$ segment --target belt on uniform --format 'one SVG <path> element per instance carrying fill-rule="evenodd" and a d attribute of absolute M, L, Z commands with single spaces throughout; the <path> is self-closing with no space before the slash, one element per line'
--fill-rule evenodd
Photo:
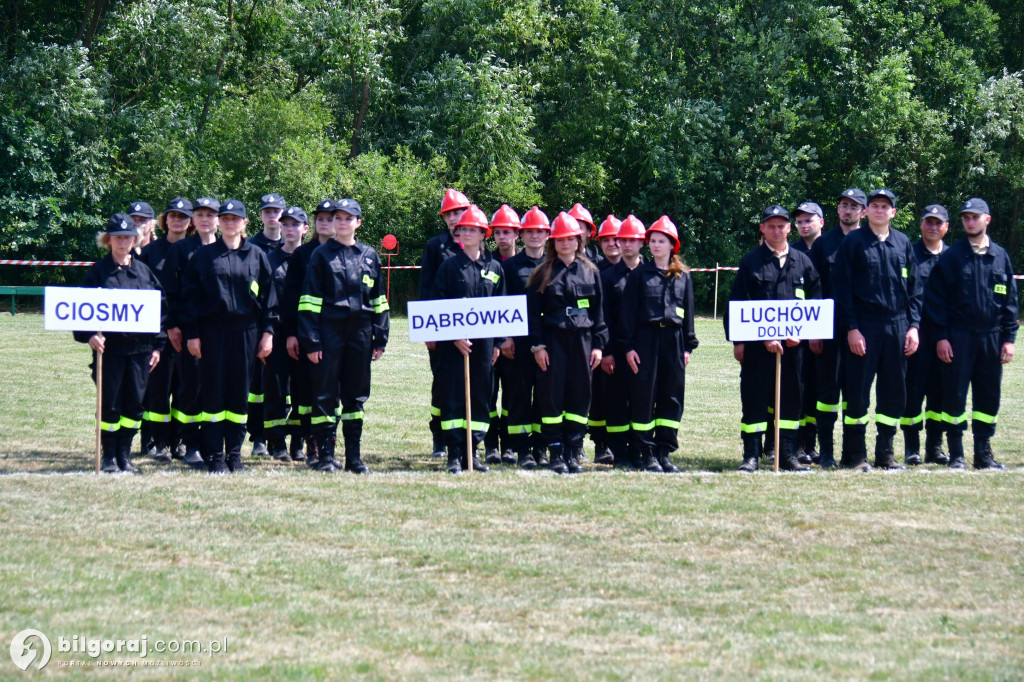
<path fill-rule="evenodd" d="M 661 328 L 668 328 L 677 327 L 681 326 L 670 320 L 652 320 L 649 324 L 654 327 Z"/>

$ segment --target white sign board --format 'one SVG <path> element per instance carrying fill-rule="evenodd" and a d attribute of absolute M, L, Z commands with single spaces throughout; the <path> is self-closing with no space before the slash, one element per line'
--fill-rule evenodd
<path fill-rule="evenodd" d="M 467 339 L 527 336 L 528 330 L 526 295 L 510 296 L 410 301 L 408 307 L 410 342 L 447 341 Z"/>
<path fill-rule="evenodd" d="M 795 299 L 791 300 L 729 301 L 729 339 L 734 342 L 780 340 L 789 338 L 798 339 L 832 339 L 833 333 L 834 300 L 830 299 L 818 299 L 806 300 Z"/>
<path fill-rule="evenodd" d="M 44 292 L 44 329 L 49 330 L 118 332 L 141 333 L 159 333 L 161 324 L 160 292 L 156 290 L 124 290 L 120 289 L 56 287 L 47 286 Z"/>

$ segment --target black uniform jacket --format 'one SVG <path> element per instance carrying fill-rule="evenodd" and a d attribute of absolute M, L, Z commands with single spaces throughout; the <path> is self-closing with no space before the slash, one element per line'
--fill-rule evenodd
<path fill-rule="evenodd" d="M 266 237 L 262 230 L 246 240 L 250 242 L 250 243 L 261 248 L 266 254 L 273 250 L 280 249 L 283 244 L 283 240 L 282 238 L 272 241 Z"/>
<path fill-rule="evenodd" d="M 838 326 L 852 331 L 868 321 L 885 323 L 895 318 L 906 317 L 910 327 L 920 327 L 922 297 L 923 293 L 910 240 L 900 232 L 891 228 L 885 241 L 880 240 L 868 226 L 853 231 L 844 239 L 837 255 L 833 275 L 836 320 Z"/>
<path fill-rule="evenodd" d="M 137 290 L 157 290 L 161 292 L 161 330 L 159 334 L 147 333 L 131 333 L 115 332 L 105 333 L 105 352 L 123 355 L 146 352 L 162 349 L 167 339 L 165 331 L 167 302 L 158 279 L 146 265 L 133 256 L 127 267 L 116 264 L 110 253 L 90 266 L 81 285 L 84 288 L 99 288 Z M 87 343 L 95 332 L 91 331 L 74 331 L 73 335 L 76 341 Z"/>
<path fill-rule="evenodd" d="M 812 263 L 818 273 L 821 283 L 823 298 L 830 298 L 834 297 L 833 284 L 833 272 L 837 253 L 846 236 L 841 227 L 837 226 L 817 239 L 811 247 L 810 256 Z"/>
<path fill-rule="evenodd" d="M 762 244 L 743 256 L 730 295 L 730 301 L 810 299 L 821 299 L 821 287 L 819 275 L 806 255 L 790 248 L 785 264 L 780 268 L 778 260 L 766 244 Z M 729 315 L 727 309 L 723 320 L 727 339 L 729 332 Z"/>
<path fill-rule="evenodd" d="M 420 300 L 428 300 L 438 297 L 433 295 L 433 288 L 439 267 L 444 261 L 461 252 L 461 247 L 451 235 L 447 228 L 443 233 L 429 239 L 425 247 L 421 263 Z"/>
<path fill-rule="evenodd" d="M 174 244 L 167 241 L 166 237 L 162 237 L 149 243 L 142 251 L 138 260 L 146 264 L 160 282 L 165 292 L 169 290 L 174 276 L 170 271 L 168 257 Z"/>
<path fill-rule="evenodd" d="M 372 337 L 371 344 L 374 349 L 384 349 L 388 341 L 390 320 L 388 302 L 382 286 L 382 270 L 378 254 L 375 250 L 357 240 L 350 246 L 332 239 L 314 250 L 308 265 L 298 305 L 298 336 L 303 352 L 308 353 L 322 351 L 321 324 L 357 316 L 366 317 L 372 325 Z"/>
<path fill-rule="evenodd" d="M 164 284 L 168 302 L 168 313 L 167 328 L 181 327 L 182 307 L 184 303 L 182 294 L 185 270 L 194 256 L 203 245 L 199 236 L 194 234 L 171 245 L 168 251 L 163 270 L 164 274 L 161 279 Z"/>
<path fill-rule="evenodd" d="M 1009 257 L 1003 248 L 991 241 L 987 255 L 978 255 L 973 252 L 969 240 L 965 237 L 941 254 L 929 277 L 926 301 L 926 306 L 935 325 L 938 340 L 948 339 L 950 328 L 978 333 L 1000 332 L 1001 343 L 1014 343 L 1018 327 L 1018 305 L 1017 290 Z"/>
<path fill-rule="evenodd" d="M 295 329 L 297 322 L 297 309 L 300 292 L 296 290 L 289 290 L 287 286 L 290 269 L 296 260 L 297 249 L 290 253 L 281 248 L 271 250 L 267 255 L 271 270 L 272 283 L 278 302 L 278 312 L 279 316 L 277 328 L 284 338 L 286 329 Z"/>
<path fill-rule="evenodd" d="M 514 256 L 501 263 L 505 278 L 506 295 L 522 295 L 526 293 L 526 283 L 534 269 L 543 262 L 543 256 L 536 258 L 529 257 L 525 251 L 520 251 Z"/>
<path fill-rule="evenodd" d="M 949 248 L 945 243 L 942 243 L 940 254 L 934 254 L 929 251 L 924 244 L 923 240 L 919 240 L 913 244 L 913 253 L 918 267 L 917 274 L 921 282 L 923 292 L 927 292 L 927 287 L 928 279 L 933 268 L 937 264 L 939 256 Z M 927 325 L 932 325 L 933 323 L 930 317 L 926 299 L 922 298 L 922 329 Z"/>
<path fill-rule="evenodd" d="M 609 340 L 604 349 L 605 355 L 623 355 L 628 349 L 622 345 L 626 335 L 622 327 L 622 297 L 630 271 L 623 259 L 619 262 L 604 269 L 600 274 L 603 298 L 603 313 L 609 332 Z"/>
<path fill-rule="evenodd" d="M 620 341 L 625 352 L 636 349 L 636 335 L 638 327 L 648 325 L 682 327 L 684 332 L 684 352 L 691 352 L 699 345 L 694 326 L 694 295 L 691 277 L 687 271 L 675 277 L 666 277 L 666 271 L 660 269 L 652 262 L 641 264 L 628 274 L 621 302 L 621 325 L 622 335 Z"/>
<path fill-rule="evenodd" d="M 268 259 L 262 249 L 243 238 L 237 250 L 229 250 L 221 238 L 214 243 L 200 248 L 188 263 L 182 278 L 182 302 L 180 320 L 182 332 L 186 340 L 200 337 L 200 327 L 212 326 L 243 327 L 256 326 L 259 332 L 272 334 L 274 324 L 278 321 L 277 298 L 272 285 L 272 277 Z"/>
<path fill-rule="evenodd" d="M 562 329 L 590 329 L 592 348 L 603 350 L 610 339 L 603 312 L 603 293 L 599 272 L 594 264 L 577 257 L 568 267 L 558 258 L 554 259 L 551 280 L 543 292 L 539 292 L 536 285 L 527 288 L 530 338 L 531 346 L 544 344 L 544 326 Z"/>
<path fill-rule="evenodd" d="M 433 287 L 433 299 L 471 298 L 479 297 L 502 296 L 506 295 L 506 284 L 502 265 L 486 251 L 482 252 L 480 258 L 474 261 L 461 251 L 443 262 L 438 270 Z M 493 339 L 498 346 L 504 341 L 504 337 Z"/>

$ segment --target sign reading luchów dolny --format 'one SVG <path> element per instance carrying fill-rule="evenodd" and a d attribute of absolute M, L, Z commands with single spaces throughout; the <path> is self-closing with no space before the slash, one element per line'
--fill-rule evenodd
<path fill-rule="evenodd" d="M 832 339 L 833 333 L 834 300 L 830 299 L 791 300 L 729 301 L 729 337 L 732 342 L 781 340 L 789 338 L 798 339 Z"/>
<path fill-rule="evenodd" d="M 159 333 L 161 318 L 160 292 L 156 290 L 129 290 L 102 288 L 80 288 L 47 286 L 44 291 L 44 328 L 48 330 L 146 333 Z"/>
<path fill-rule="evenodd" d="M 526 297 L 522 295 L 507 296 L 413 301 L 408 302 L 409 333 L 411 342 L 448 341 L 463 339 L 527 336 L 528 332 Z"/>

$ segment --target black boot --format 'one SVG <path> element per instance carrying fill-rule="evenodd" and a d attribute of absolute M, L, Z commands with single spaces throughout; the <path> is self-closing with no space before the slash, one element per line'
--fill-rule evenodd
<path fill-rule="evenodd" d="M 221 450 L 210 454 L 206 457 L 209 473 L 214 474 L 223 474 L 227 473 L 224 454 Z"/>
<path fill-rule="evenodd" d="M 524 448 L 519 451 L 517 459 L 518 459 L 518 466 L 525 470 L 532 470 L 537 468 L 537 462 L 535 461 L 529 448 Z"/>
<path fill-rule="evenodd" d="M 272 436 L 267 439 L 268 448 L 272 458 L 277 461 L 284 462 L 291 462 L 292 459 L 284 437 Z"/>
<path fill-rule="evenodd" d="M 741 472 L 749 473 L 757 471 L 759 466 L 759 460 L 762 455 L 762 434 L 758 433 L 742 433 L 743 447 L 743 461 L 738 469 Z"/>
<path fill-rule="evenodd" d="M 304 439 L 306 452 L 306 463 L 309 468 L 314 469 L 318 469 L 319 463 L 319 456 L 318 443 L 316 439 L 310 436 Z"/>
<path fill-rule="evenodd" d="M 879 431 L 876 436 L 875 455 L 875 460 L 874 467 L 887 470 L 904 470 L 905 467 L 897 463 L 894 456 L 894 432 L 887 431 Z"/>
<path fill-rule="evenodd" d="M 1005 470 L 1005 466 L 994 459 L 989 438 L 974 435 L 974 468 L 977 470 Z"/>
<path fill-rule="evenodd" d="M 801 431 L 803 444 L 802 448 L 805 455 L 808 459 L 806 461 L 800 460 L 805 464 L 820 464 L 821 457 L 817 449 L 817 427 L 816 423 L 808 423 L 803 426 Z"/>
<path fill-rule="evenodd" d="M 511 448 L 507 448 L 502 450 L 501 459 L 501 464 L 513 465 L 517 464 L 517 455 Z"/>
<path fill-rule="evenodd" d="M 641 470 L 650 473 L 664 473 L 652 446 L 640 445 L 641 455 Z"/>
<path fill-rule="evenodd" d="M 131 447 L 134 436 L 134 432 L 125 432 L 123 431 L 117 434 L 117 440 L 116 463 L 121 472 L 137 474 L 143 473 L 135 467 L 131 459 Z"/>
<path fill-rule="evenodd" d="M 500 465 L 502 462 L 500 450 L 496 447 L 494 448 L 488 448 L 485 460 L 486 464 Z"/>
<path fill-rule="evenodd" d="M 303 441 L 301 437 L 297 435 L 292 435 L 290 441 L 289 456 L 292 461 L 299 462 L 305 461 L 306 459 L 303 448 Z"/>
<path fill-rule="evenodd" d="M 253 438 L 252 456 L 257 457 L 267 457 L 271 455 L 267 447 L 267 443 L 265 437 Z"/>
<path fill-rule="evenodd" d="M 430 429 L 432 436 L 432 450 L 431 457 L 442 458 L 445 456 L 445 447 L 443 433 L 441 429 L 440 420 L 440 416 L 432 416 L 430 422 Z"/>
<path fill-rule="evenodd" d="M 242 463 L 241 455 L 240 451 L 232 451 L 227 453 L 226 458 L 226 464 L 227 470 L 231 473 L 240 473 L 244 472 L 244 466 Z"/>
<path fill-rule="evenodd" d="M 461 473 L 463 469 L 461 463 L 463 458 L 462 447 L 453 445 L 448 447 L 447 452 L 447 470 L 449 474 L 457 475 Z"/>
<path fill-rule="evenodd" d="M 957 470 L 966 470 L 963 446 L 963 432 L 955 427 L 947 431 L 947 439 L 949 451 L 949 468 Z"/>
<path fill-rule="evenodd" d="M 323 473 L 334 473 L 338 471 L 334 458 L 335 450 L 335 437 L 333 432 L 328 432 L 317 437 L 316 442 L 316 450 L 318 454 L 316 461 L 316 470 Z"/>
<path fill-rule="evenodd" d="M 929 464 L 948 465 L 950 460 L 948 456 L 942 450 L 942 443 L 943 431 L 941 427 L 936 428 L 930 421 L 926 428 L 925 456 L 924 463 Z"/>
<path fill-rule="evenodd" d="M 565 463 L 563 453 L 563 446 L 560 444 L 553 444 L 548 447 L 550 458 L 548 468 L 558 474 L 568 474 L 568 468 Z"/>
<path fill-rule="evenodd" d="M 905 446 L 905 464 L 909 466 L 916 466 L 922 464 L 922 459 L 920 453 L 920 429 L 912 427 L 903 431 Z"/>
<path fill-rule="evenodd" d="M 550 463 L 545 446 L 539 443 L 532 446 L 532 451 L 533 457 L 538 467 L 548 467 Z"/>
<path fill-rule="evenodd" d="M 863 472 L 869 472 L 871 467 L 867 460 L 865 431 L 860 428 L 855 428 L 844 425 L 843 430 L 843 442 L 840 463 L 840 468 L 852 469 Z"/>
<path fill-rule="evenodd" d="M 792 472 L 809 472 L 810 468 L 802 464 L 797 454 L 797 444 L 796 440 L 799 436 L 795 433 L 783 432 L 780 435 L 781 447 L 779 460 L 779 469 Z"/>
<path fill-rule="evenodd" d="M 680 473 L 679 468 L 671 462 L 669 450 L 667 446 L 658 446 L 657 451 L 657 459 L 664 473 Z"/>
<path fill-rule="evenodd" d="M 569 474 L 578 474 L 584 472 L 580 462 L 582 455 L 582 446 L 576 445 L 568 445 L 565 449 L 565 462 L 567 470 Z"/>
<path fill-rule="evenodd" d="M 774 420 L 769 418 L 768 425 L 768 430 L 763 435 L 764 444 L 761 453 L 761 457 L 768 460 L 774 460 L 775 453 L 774 430 Z"/>
<path fill-rule="evenodd" d="M 114 474 L 122 473 L 117 461 L 117 455 L 118 443 L 116 438 L 116 434 L 110 434 L 105 432 L 101 434 L 101 473 Z"/>
<path fill-rule="evenodd" d="M 369 468 L 361 461 L 361 436 L 363 424 L 361 420 L 352 420 L 344 422 L 342 427 L 345 451 L 345 470 L 357 474 L 365 474 L 370 473 Z"/>
<path fill-rule="evenodd" d="M 472 454 L 472 465 L 473 471 L 481 473 L 487 473 L 491 470 L 480 459 L 478 454 L 476 451 L 476 444 L 474 444 L 474 450 Z M 463 469 L 468 470 L 469 466 L 468 456 L 466 452 L 462 452 L 461 463 Z"/>
<path fill-rule="evenodd" d="M 611 449 L 606 441 L 603 439 L 595 445 L 595 457 L 594 464 L 614 465 L 616 461 Z"/>
<path fill-rule="evenodd" d="M 820 465 L 822 469 L 833 469 L 838 467 L 838 463 L 834 457 L 834 439 L 832 429 L 822 429 L 818 431 L 818 436 L 820 452 Z"/>

